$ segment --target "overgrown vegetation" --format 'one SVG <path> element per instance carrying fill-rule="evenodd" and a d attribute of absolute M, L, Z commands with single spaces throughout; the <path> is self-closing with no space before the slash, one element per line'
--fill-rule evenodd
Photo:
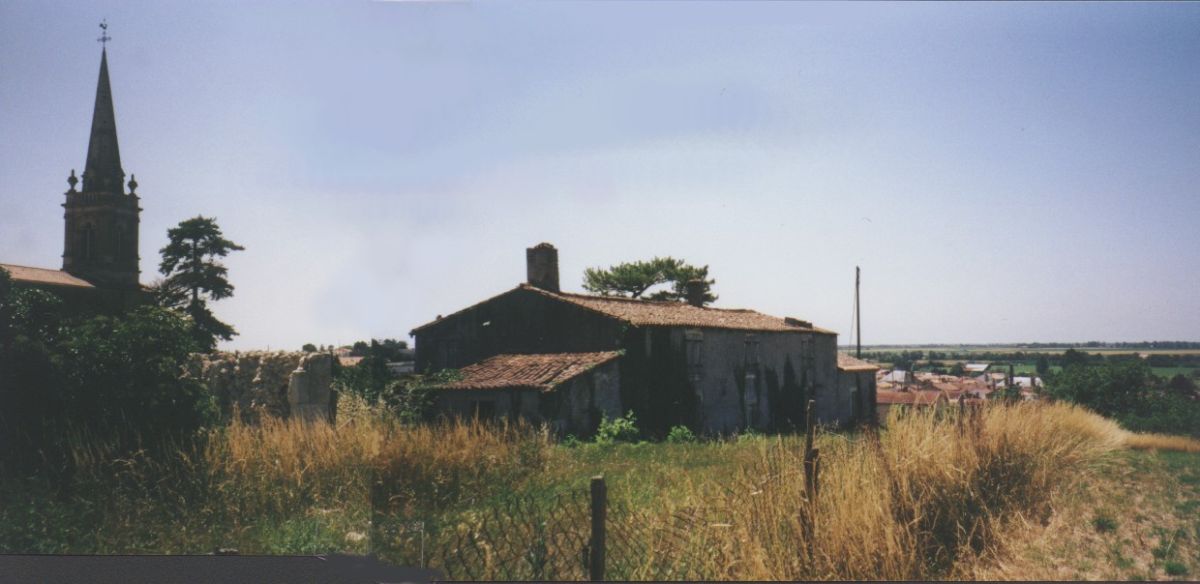
<path fill-rule="evenodd" d="M 5 406 L 0 410 L 0 438 L 6 446 L 0 450 L 0 472 L 47 465 L 65 472 L 71 471 L 69 437 L 87 435 L 130 449 L 147 448 L 165 441 L 191 440 L 194 433 L 215 419 L 214 401 L 197 382 L 180 379 L 180 370 L 188 355 L 197 349 L 190 323 L 178 313 L 153 306 L 143 306 L 120 315 L 74 314 L 64 310 L 58 297 L 40 290 L 11 287 L 7 273 L 0 269 L 0 392 Z"/>
<path fill-rule="evenodd" d="M 1084 405 L 1103 415 L 1116 419 L 1125 427 L 1134 431 L 1200 436 L 1200 398 L 1187 380 L 1165 381 L 1152 375 L 1149 365 L 1139 359 L 1108 361 L 1098 364 L 1073 363 L 1047 379 L 1047 393 L 1054 398 Z"/>
<path fill-rule="evenodd" d="M 630 556 L 608 577 L 673 579 L 928 578 L 948 575 L 1002 548 L 1014 520 L 1048 516 L 1051 496 L 1093 471 L 1128 436 L 1112 422 L 1069 404 L 991 405 L 974 424 L 959 425 L 954 411 L 913 413 L 892 419 L 877 435 L 818 434 L 821 455 L 820 494 L 814 502 L 803 486 L 801 437 L 782 436 L 720 441 L 622 442 L 637 436 L 635 419 L 609 420 L 611 443 L 606 447 L 564 448 L 543 431 L 529 426 L 467 423 L 412 425 L 354 395 L 345 398 L 338 426 L 266 419 L 256 427 L 238 423 L 208 432 L 202 447 L 165 455 L 142 452 L 126 457 L 79 436 L 74 441 L 75 475 L 60 483 L 42 477 L 6 478 L 0 486 L 0 550 L 48 552 L 207 552 L 216 547 L 236 548 L 243 553 L 365 552 L 373 550 L 394 561 L 416 563 L 413 547 L 392 548 L 371 529 L 372 513 L 384 505 L 403 526 L 420 523 L 431 566 L 439 567 L 436 553 L 463 533 L 494 533 L 476 524 L 510 497 L 519 496 L 553 508 L 553 493 L 583 493 L 589 476 L 604 474 L 609 482 L 612 553 Z M 490 576 L 518 576 L 527 559 L 492 556 Z M 493 554 L 509 545 L 529 550 L 529 533 L 498 531 L 515 540 L 493 543 Z M 567 553 L 577 559 L 578 549 L 556 550 L 548 543 L 543 553 Z M 682 516 L 690 517 L 687 530 L 677 529 Z"/>

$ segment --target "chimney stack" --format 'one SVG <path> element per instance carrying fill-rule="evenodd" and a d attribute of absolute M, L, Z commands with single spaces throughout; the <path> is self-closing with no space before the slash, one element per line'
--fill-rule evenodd
<path fill-rule="evenodd" d="M 552 292 L 559 292 L 558 256 L 557 249 L 549 243 L 544 242 L 526 250 L 527 270 L 527 281 L 529 285 Z"/>
<path fill-rule="evenodd" d="M 705 281 L 698 279 L 693 279 L 686 282 L 686 295 L 687 303 L 693 306 L 700 307 L 704 306 L 705 294 Z"/>

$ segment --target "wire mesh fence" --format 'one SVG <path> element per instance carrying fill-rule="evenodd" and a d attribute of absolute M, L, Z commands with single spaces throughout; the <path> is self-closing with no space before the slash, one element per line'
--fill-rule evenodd
<path fill-rule="evenodd" d="M 508 495 L 482 502 L 474 509 L 443 516 L 411 516 L 400 510 L 377 509 L 372 529 L 373 549 L 381 557 L 396 564 L 436 568 L 448 580 L 588 580 L 596 576 L 588 567 L 593 548 L 592 512 L 594 501 L 586 487 L 551 493 Z M 732 524 L 694 507 L 659 513 L 639 508 L 620 498 L 606 501 L 607 511 L 604 523 L 603 579 L 613 580 L 686 580 L 712 576 L 705 571 L 725 546 L 713 545 Z"/>
<path fill-rule="evenodd" d="M 821 543 L 830 528 L 820 500 L 838 496 L 822 493 L 822 451 L 815 446 L 814 432 L 808 432 L 801 446 L 767 452 L 750 479 L 690 494 L 688 502 L 647 502 L 620 488 L 610 496 L 606 489 L 579 483 L 547 490 L 514 492 L 509 490 L 444 510 L 413 510 L 404 497 L 388 498 L 389 485 L 377 479 L 372 492 L 371 550 L 395 564 L 433 568 L 450 580 L 705 580 L 737 578 L 749 562 L 766 563 L 758 568 L 774 574 L 837 574 L 843 566 Z M 957 439 L 977 443 L 983 434 L 983 408 L 962 401 L 942 412 L 956 428 Z M 863 434 L 872 458 L 884 458 L 878 432 Z M 747 554 L 748 538 L 769 554 Z"/>

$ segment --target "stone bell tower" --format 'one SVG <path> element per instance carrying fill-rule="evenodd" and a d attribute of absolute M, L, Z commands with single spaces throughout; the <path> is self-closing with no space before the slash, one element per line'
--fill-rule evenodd
<path fill-rule="evenodd" d="M 140 215 L 139 198 L 135 193 L 138 184 L 133 176 L 125 186 L 117 138 L 114 109 L 105 49 L 103 49 L 87 156 L 82 178 L 82 190 L 76 190 L 78 180 L 73 169 L 68 180 L 70 188 L 66 193 L 63 271 L 88 281 L 99 288 L 118 289 L 135 289 L 139 287 L 138 239 Z M 102 34 L 101 41 L 107 41 L 108 37 Z"/>

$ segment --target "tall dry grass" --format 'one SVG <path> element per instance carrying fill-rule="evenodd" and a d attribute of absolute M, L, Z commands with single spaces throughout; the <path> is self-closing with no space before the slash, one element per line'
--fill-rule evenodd
<path fill-rule="evenodd" d="M 707 520 L 693 526 L 694 536 L 677 550 L 649 549 L 658 557 L 685 556 L 701 542 L 703 565 L 683 567 L 671 577 L 755 579 L 920 579 L 951 575 L 956 565 L 997 549 L 1003 532 L 1017 517 L 1044 517 L 1052 493 L 1073 480 L 1122 444 L 1123 433 L 1114 422 L 1066 404 L 1030 404 L 988 406 L 977 423 L 959 425 L 953 412 L 917 411 L 890 419 L 885 430 L 855 441 L 828 434 L 818 439 L 822 459 L 819 494 L 815 499 L 805 492 L 801 464 L 803 453 L 795 442 L 777 438 L 762 445 L 760 462 L 744 470 L 738 483 L 717 500 L 685 496 L 683 505 L 708 509 Z M 660 527 L 666 529 L 670 514 L 662 514 Z M 647 573 L 629 573 L 623 577 L 646 577 Z M 647 547 L 653 548 L 655 538 L 647 537 Z"/>
<path fill-rule="evenodd" d="M 1124 436 L 1123 443 L 1126 447 L 1137 450 L 1162 450 L 1195 453 L 1200 453 L 1200 440 L 1185 436 L 1169 435 L 1149 433 L 1135 433 L 1129 432 Z"/>
<path fill-rule="evenodd" d="M 792 436 L 688 445 L 649 445 L 670 475 L 652 479 L 663 487 L 657 496 L 612 489 L 610 578 L 644 579 L 928 579 L 963 574 L 961 567 L 1001 548 L 1004 534 L 1015 522 L 1045 518 L 1052 494 L 1099 465 L 1113 449 L 1165 441 L 1124 432 L 1112 421 L 1067 404 L 988 405 L 977 416 L 960 419 L 954 409 L 914 411 L 894 416 L 880 432 L 857 435 L 817 434 L 821 458 L 819 497 L 804 491 L 802 440 Z M 592 474 L 621 465 L 622 448 L 585 450 L 560 447 L 542 430 L 524 425 L 445 424 L 409 427 L 372 408 L 350 408 L 337 426 L 264 418 L 257 426 L 235 423 L 208 435 L 201 448 L 179 449 L 171 460 L 146 456 L 116 458 L 101 445 L 81 443 L 76 452 L 79 475 L 97 486 L 118 485 L 114 497 L 130 503 L 110 511 L 113 526 L 98 531 L 105 537 L 119 537 L 135 525 L 164 520 L 158 515 L 116 520 L 121 513 L 141 513 L 148 501 L 203 538 L 181 540 L 161 551 L 206 551 L 195 546 L 230 543 L 246 551 L 296 552 L 308 546 L 338 546 L 343 534 L 325 538 L 296 530 L 361 530 L 379 510 L 401 519 L 432 518 L 451 540 L 470 532 L 498 539 L 477 543 L 491 567 L 478 574 L 555 578 L 579 575 L 525 570 L 513 564 L 528 561 L 530 542 L 548 528 L 543 520 L 505 523 L 529 528 L 487 531 L 469 523 L 497 497 L 506 493 L 532 497 L 557 485 L 578 485 Z M 713 450 L 733 472 L 688 474 L 687 463 L 671 469 L 671 459 Z M 560 516 L 570 523 L 562 535 L 575 543 L 587 528 L 585 500 Z M 578 571 L 578 548 L 542 551 L 566 555 L 562 565 Z M 166 527 L 145 538 L 175 538 Z M 429 533 L 430 555 L 438 544 L 438 533 Z M 512 559 L 497 554 L 500 549 L 514 550 Z M 264 531 L 263 524 L 280 525 L 276 532 Z M 549 498 L 533 507 L 552 505 Z"/>
<path fill-rule="evenodd" d="M 256 425 L 235 422 L 209 439 L 204 466 L 213 478 L 213 485 L 244 513 L 289 512 L 298 506 L 353 501 L 376 506 L 385 504 L 394 509 L 435 508 L 455 502 L 465 494 L 485 492 L 498 484 L 516 485 L 521 479 L 542 469 L 551 440 L 546 431 L 520 422 L 489 424 L 455 421 L 426 425 L 405 425 L 383 412 L 360 415 L 338 426 L 266 417 Z"/>

